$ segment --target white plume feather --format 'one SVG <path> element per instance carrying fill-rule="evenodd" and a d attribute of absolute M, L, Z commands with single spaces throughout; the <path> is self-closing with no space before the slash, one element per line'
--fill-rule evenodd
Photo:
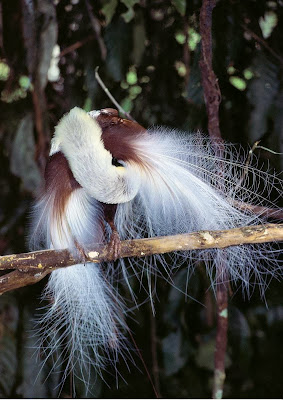
<path fill-rule="evenodd" d="M 39 347 L 45 355 L 45 362 L 50 357 L 55 360 L 53 369 L 62 370 L 64 363 L 64 371 L 62 383 L 71 372 L 76 371 L 77 376 L 89 386 L 89 377 L 93 364 L 98 372 L 106 367 L 109 363 L 116 364 L 119 353 L 123 352 L 125 339 L 121 331 L 126 329 L 124 308 L 118 294 L 103 275 L 100 264 L 75 265 L 52 272 L 42 298 L 49 299 L 52 303 L 45 308 L 45 315 L 39 318 L 37 333 L 40 337 Z M 31 248 L 42 248 L 59 249 L 68 248 L 75 252 L 74 239 L 83 247 L 85 244 L 101 242 L 103 233 L 99 221 L 101 217 L 101 206 L 82 189 L 77 189 L 71 194 L 64 213 L 61 219 L 54 218 L 54 196 L 47 193 L 35 207 L 33 233 L 31 237 Z M 54 353 L 62 351 L 63 357 L 54 357 Z"/>
<path fill-rule="evenodd" d="M 282 196 L 282 181 L 275 177 L 252 167 L 245 166 L 244 160 L 237 160 L 233 147 L 226 144 L 223 158 L 216 157 L 209 140 L 199 135 L 195 136 L 161 128 L 150 131 L 148 135 L 140 135 L 133 144 L 135 150 L 143 164 L 143 169 L 131 162 L 125 168 L 133 168 L 140 175 L 142 183 L 136 197 L 130 202 L 118 206 L 115 223 L 122 239 L 171 235 L 202 230 L 218 230 L 260 224 L 266 219 L 247 210 L 244 212 L 234 207 L 235 201 L 241 202 L 242 206 L 247 202 L 257 205 L 275 206 L 268 199 L 264 199 L 259 188 L 264 185 L 267 192 L 272 186 L 278 197 Z M 171 255 L 172 263 L 168 268 L 161 255 L 151 257 L 151 270 L 159 261 L 170 274 L 177 266 L 186 261 L 192 266 L 198 260 L 204 261 L 213 286 L 215 282 L 215 267 L 221 264 L 226 266 L 222 278 L 241 282 L 248 295 L 252 286 L 258 285 L 262 295 L 271 276 L 278 276 L 280 272 L 276 251 L 270 244 L 228 247 L 226 250 L 216 249 L 182 253 L 176 251 Z M 144 268 L 148 262 L 141 260 Z M 124 270 L 126 264 L 121 261 Z"/>
<path fill-rule="evenodd" d="M 100 241 L 104 234 L 100 224 L 102 208 L 99 201 L 106 203 L 119 203 L 115 218 L 115 224 L 122 240 L 127 239 L 160 236 L 204 230 L 226 229 L 262 223 L 265 219 L 248 211 L 240 211 L 234 205 L 233 201 L 250 202 L 256 205 L 269 205 L 258 189 L 263 183 L 267 189 L 276 183 L 278 196 L 282 195 L 282 181 L 255 168 L 246 166 L 233 155 L 233 147 L 226 145 L 223 159 L 216 157 L 208 140 L 198 135 L 190 135 L 160 128 L 131 138 L 131 145 L 138 161 L 125 161 L 122 168 L 112 166 L 112 154 L 104 148 L 101 129 L 95 119 L 100 113 L 92 113 L 93 119 L 82 110 L 75 108 L 59 122 L 52 143 L 51 153 L 63 152 L 76 179 L 82 187 L 74 191 L 69 199 L 62 219 L 53 219 L 54 198 L 47 192 L 35 208 L 32 242 L 32 248 L 74 248 L 74 239 L 82 246 Z M 53 300 L 42 322 L 43 336 L 49 335 L 50 344 L 46 350 L 50 356 L 54 348 L 62 346 L 66 342 L 69 356 L 68 367 L 73 368 L 78 364 L 80 369 L 93 363 L 99 368 L 104 366 L 107 358 L 114 351 L 115 356 L 123 347 L 124 338 L 117 327 L 125 327 L 121 302 L 104 278 L 98 265 L 90 264 L 69 267 L 52 273 L 45 294 Z M 156 271 L 160 262 L 170 275 L 177 266 L 186 261 L 192 264 L 199 259 L 204 261 L 213 286 L 215 280 L 215 268 L 221 262 L 226 267 L 222 278 L 242 282 L 243 288 L 250 294 L 250 288 L 257 284 L 263 294 L 269 276 L 277 276 L 279 267 L 275 250 L 269 245 L 251 245 L 184 253 L 174 252 L 171 257 L 173 263 L 167 266 L 163 257 L 159 255 L 139 260 L 128 260 L 137 275 Z M 129 281 L 127 261 L 120 260 L 120 267 L 126 281 Z M 104 353 L 99 350 L 102 346 Z"/>

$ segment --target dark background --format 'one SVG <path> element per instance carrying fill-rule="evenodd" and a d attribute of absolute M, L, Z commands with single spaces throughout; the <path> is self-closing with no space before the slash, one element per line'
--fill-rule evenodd
<path fill-rule="evenodd" d="M 65 112 L 76 105 L 88 110 L 113 106 L 95 80 L 95 67 L 99 66 L 100 76 L 115 98 L 143 126 L 164 125 L 193 132 L 198 130 L 207 131 L 207 120 L 199 69 L 200 48 L 199 17 L 201 0 L 167 0 L 2 0 L 0 23 L 0 255 L 25 252 L 30 207 L 39 189 L 54 125 Z M 219 0 L 213 13 L 213 66 L 221 88 L 220 127 L 224 139 L 241 145 L 246 149 L 258 139 L 262 139 L 261 145 L 276 152 L 283 152 L 283 91 L 282 70 L 283 62 L 283 1 L 245 0 Z M 213 361 L 215 330 L 215 300 L 204 272 L 200 267 L 189 281 L 188 298 L 164 282 L 157 283 L 156 315 L 153 319 L 149 303 L 134 312 L 134 321 L 129 321 L 136 342 L 151 375 L 159 378 L 162 397 L 210 397 L 212 391 Z M 255 290 L 251 299 L 244 298 L 235 285 L 232 289 L 229 305 L 229 329 L 226 379 L 224 397 L 237 398 L 282 398 L 283 390 L 282 369 L 283 361 L 283 292 L 281 283 L 276 281 L 270 284 L 264 301 Z M 36 340 L 32 334 L 33 319 L 40 304 L 40 294 L 44 286 L 43 282 L 0 296 L 0 397 L 56 397 L 56 377 L 48 376 L 48 364 L 40 373 L 33 355 Z M 101 397 L 154 397 L 152 387 L 137 353 L 134 357 L 137 367 L 130 365 L 130 372 L 121 362 L 118 390 L 114 377 L 106 373 L 104 382 L 98 378 L 95 395 Z M 282 158 L 263 149 L 255 151 L 263 168 L 282 170 Z M 177 286 L 185 287 L 187 271 L 181 270 L 174 278 Z M 68 381 L 61 391 L 60 397 L 70 397 Z M 157 361 L 153 361 L 152 342 L 157 344 Z M 85 396 L 83 385 L 77 384 L 78 396 Z"/>

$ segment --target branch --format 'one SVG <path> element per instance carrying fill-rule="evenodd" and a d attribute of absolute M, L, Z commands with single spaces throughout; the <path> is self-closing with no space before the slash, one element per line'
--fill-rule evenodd
<path fill-rule="evenodd" d="M 203 0 L 203 1 L 200 13 L 200 23 L 201 45 L 201 59 L 199 63 L 201 71 L 202 84 L 204 91 L 204 98 L 205 100 L 208 118 L 208 129 L 210 137 L 219 143 L 221 143 L 222 139 L 219 126 L 219 116 L 218 118 L 219 105 L 221 101 L 221 94 L 217 78 L 212 67 L 212 39 L 211 35 L 212 15 L 213 8 L 215 7 L 215 0 Z M 219 148 L 220 152 L 221 148 Z"/>
<path fill-rule="evenodd" d="M 222 157 L 224 145 L 221 135 L 219 124 L 219 107 L 221 100 L 221 92 L 219 87 L 218 80 L 213 70 L 212 65 L 212 12 L 216 4 L 216 0 L 203 0 L 200 15 L 201 53 L 201 58 L 199 63 L 201 71 L 202 83 L 208 119 L 208 129 L 216 154 Z M 228 295 L 225 276 L 225 265 L 218 263 L 217 270 L 216 283 L 217 325 L 216 342 L 214 358 L 213 398 L 222 398 L 223 389 L 225 378 L 225 357 L 227 344 L 228 318 Z M 219 176 L 223 175 L 223 166 L 220 162 L 219 167 Z M 219 277 L 225 277 L 221 280 Z"/>
<path fill-rule="evenodd" d="M 258 205 L 253 205 L 245 202 L 234 200 L 231 199 L 231 204 L 235 207 L 245 212 L 247 212 L 248 211 L 260 216 L 264 216 L 270 218 L 281 220 L 283 219 L 283 209 L 281 208 L 271 208 Z"/>
<path fill-rule="evenodd" d="M 90 41 L 94 40 L 96 35 L 92 34 L 83 39 L 78 41 L 71 45 L 63 49 L 58 56 L 58 58 L 61 58 L 67 54 L 83 46 Z"/>
<path fill-rule="evenodd" d="M 268 224 L 262 225 L 245 227 L 228 230 L 210 231 L 202 231 L 180 235 L 131 240 L 122 241 L 119 258 L 132 257 L 143 257 L 158 254 L 163 254 L 175 251 L 184 251 L 217 248 L 224 248 L 237 245 L 256 243 L 263 243 L 276 241 L 283 241 L 283 224 Z M 86 254 L 86 259 L 82 260 L 80 253 L 76 255 L 70 253 L 67 249 L 59 250 L 45 250 L 19 254 L 0 256 L 0 270 L 16 270 L 0 277 L 0 294 L 24 286 L 35 283 L 56 269 L 67 267 L 79 263 L 99 263 L 107 261 L 114 261 L 109 256 L 109 249 L 108 245 L 99 245 L 90 247 L 85 250 Z"/>
<path fill-rule="evenodd" d="M 265 49 L 269 51 L 269 53 L 281 63 L 281 68 L 283 65 L 283 58 L 282 56 L 277 54 L 268 44 L 264 39 L 260 37 L 254 32 L 250 29 L 249 29 L 247 25 L 243 24 L 241 24 L 241 27 L 256 41 L 262 45 Z"/>
<path fill-rule="evenodd" d="M 126 112 L 113 96 L 105 85 L 100 76 L 98 72 L 99 67 L 97 66 L 95 69 L 95 77 L 97 81 L 106 94 L 119 111 L 120 113 L 130 120 L 134 122 L 136 122 L 134 118 L 127 112 Z"/>

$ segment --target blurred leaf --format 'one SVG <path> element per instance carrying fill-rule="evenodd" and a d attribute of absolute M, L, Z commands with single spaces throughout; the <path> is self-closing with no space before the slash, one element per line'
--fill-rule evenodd
<path fill-rule="evenodd" d="M 129 72 L 128 72 L 126 76 L 126 80 L 129 85 L 133 85 L 137 83 L 137 74 L 135 68 L 131 68 Z"/>
<path fill-rule="evenodd" d="M 135 15 L 134 10 L 133 8 L 135 4 L 139 3 L 139 0 L 121 0 L 121 2 L 129 9 L 124 13 L 120 15 L 124 18 L 124 19 L 126 23 L 130 22 L 133 18 Z"/>
<path fill-rule="evenodd" d="M 214 364 L 215 342 L 215 337 L 212 338 L 208 337 L 201 336 L 202 340 L 198 347 L 198 349 L 197 353 L 195 357 L 195 361 L 196 363 L 199 367 L 207 369 L 211 371 L 214 371 Z M 231 364 L 232 363 L 230 358 L 226 352 L 225 359 L 225 368 L 228 368 Z"/>
<path fill-rule="evenodd" d="M 228 345 L 232 350 L 232 357 L 235 363 L 240 359 L 243 370 L 248 370 L 253 352 L 253 348 L 251 339 L 252 335 L 252 331 L 248 321 L 245 315 L 241 310 L 234 306 L 229 305 L 229 327 L 228 325 L 229 335 Z"/>
<path fill-rule="evenodd" d="M 2 398 L 9 397 L 15 381 L 15 375 L 17 367 L 17 340 L 16 335 L 18 320 L 18 314 L 17 305 L 14 298 L 10 294 L 1 296 L 0 305 L 0 395 Z"/>
<path fill-rule="evenodd" d="M 247 97 L 253 108 L 250 115 L 249 128 L 249 138 L 252 143 L 261 138 L 263 134 L 267 131 L 267 124 L 271 109 L 280 86 L 279 74 L 279 67 L 274 64 L 269 58 L 267 58 L 263 52 L 257 52 L 252 64 L 251 67 L 255 77 L 248 83 Z"/>
<path fill-rule="evenodd" d="M 283 321 L 283 306 L 278 306 L 270 308 L 267 314 L 267 325 L 271 326 L 278 323 L 282 323 Z"/>
<path fill-rule="evenodd" d="M 37 13 L 39 14 L 41 21 L 38 34 L 40 38 L 38 43 L 37 64 L 37 69 L 36 73 L 39 85 L 41 89 L 44 89 L 46 86 L 48 78 L 48 71 L 50 64 L 52 56 L 53 49 L 56 44 L 57 40 L 57 25 L 55 5 L 48 0 L 42 0 L 37 3 Z"/>
<path fill-rule="evenodd" d="M 37 53 L 36 37 L 35 22 L 35 12 L 34 8 L 33 1 L 27 0 L 22 0 L 22 12 L 23 16 L 22 21 L 23 27 L 22 31 L 23 31 L 24 46 L 26 50 L 26 63 L 28 72 L 30 76 L 33 76 L 36 66 L 37 59 L 35 56 Z"/>
<path fill-rule="evenodd" d="M 251 331 L 247 320 L 244 314 L 238 308 L 231 306 L 229 306 L 229 327 L 233 335 L 242 338 L 250 338 L 251 336 Z"/>
<path fill-rule="evenodd" d="M 10 72 L 10 68 L 4 61 L 0 61 L 0 80 L 2 81 L 6 81 L 8 79 Z"/>
<path fill-rule="evenodd" d="M 164 310 L 163 319 L 166 324 L 171 328 L 175 329 L 181 326 L 181 320 L 187 305 L 192 302 L 194 302 L 194 297 L 199 289 L 199 285 L 198 274 L 194 273 L 188 280 L 188 272 L 186 268 L 181 269 L 174 275 L 172 287 L 170 287 L 169 292 L 168 299 Z M 185 296 L 188 292 L 189 296 Z"/>
<path fill-rule="evenodd" d="M 193 59 L 193 63 L 190 69 L 189 75 L 189 79 L 187 89 L 186 97 L 189 101 L 195 103 L 193 104 L 201 105 L 204 103 L 203 94 L 203 90 L 201 82 L 201 75 L 199 65 L 200 49 L 200 45 L 197 45 L 194 58 Z"/>
<path fill-rule="evenodd" d="M 246 88 L 246 82 L 242 78 L 235 76 L 230 76 L 229 79 L 230 83 L 237 89 L 241 91 L 244 91 Z"/>
<path fill-rule="evenodd" d="M 183 16 L 185 15 L 186 9 L 186 0 L 172 0 L 172 2 L 175 7 L 179 13 Z"/>
<path fill-rule="evenodd" d="M 25 76 L 21 76 L 19 80 L 19 83 L 20 87 L 26 90 L 30 88 L 31 86 L 31 82 L 29 78 L 30 77 Z"/>
<path fill-rule="evenodd" d="M 199 33 L 194 30 L 194 29 L 190 27 L 188 33 L 189 33 L 188 42 L 189 47 L 191 51 L 194 51 L 199 43 L 200 43 L 201 37 Z"/>
<path fill-rule="evenodd" d="M 188 354 L 187 347 L 182 338 L 181 330 L 179 328 L 176 332 L 170 333 L 167 337 L 162 340 L 162 347 L 164 366 L 166 376 L 170 376 L 178 372 L 182 368 L 183 368 L 186 363 L 188 359 Z"/>
<path fill-rule="evenodd" d="M 198 352 L 197 353 L 195 359 L 195 361 L 199 367 L 208 369 L 209 370 L 213 371 L 214 369 L 214 363 L 215 343 L 215 339 L 214 338 L 203 342 L 199 344 Z"/>
<path fill-rule="evenodd" d="M 122 108 L 127 112 L 131 112 L 133 108 L 133 103 L 131 99 L 129 98 L 131 97 L 126 97 L 128 98 L 123 99 L 121 103 Z"/>
<path fill-rule="evenodd" d="M 145 23 L 143 18 L 140 18 L 137 23 L 134 24 L 133 29 L 133 51 L 132 56 L 133 62 L 135 65 L 139 65 L 142 59 L 145 50 L 146 34 Z"/>
<path fill-rule="evenodd" d="M 92 109 L 92 102 L 90 98 L 88 97 L 87 97 L 83 106 L 83 108 L 86 112 L 90 112 Z"/>
<path fill-rule="evenodd" d="M 259 20 L 259 24 L 262 31 L 262 34 L 265 39 L 269 37 L 272 33 L 273 29 L 277 26 L 278 20 L 277 14 L 273 11 L 267 11 L 264 15 L 264 17 L 261 17 Z"/>
<path fill-rule="evenodd" d="M 249 80 L 253 78 L 254 76 L 254 74 L 252 70 L 248 68 L 244 70 L 243 73 L 246 80 Z"/>
<path fill-rule="evenodd" d="M 123 79 L 128 66 L 128 62 L 131 51 L 131 40 L 130 29 L 129 24 L 126 24 L 122 18 L 118 18 L 105 28 L 105 33 L 104 37 L 107 50 L 107 57 L 106 62 L 108 72 L 114 81 L 120 81 Z"/>
<path fill-rule="evenodd" d="M 106 25 L 108 25 L 111 21 L 114 15 L 118 4 L 118 0 L 104 0 L 103 4 L 104 4 L 101 10 L 101 11 L 104 15 L 106 19 Z"/>
<path fill-rule="evenodd" d="M 125 21 L 127 23 L 128 23 L 133 19 L 135 14 L 134 13 L 134 12 L 133 8 L 130 8 L 127 10 L 128 11 L 122 14 L 121 15 Z"/>
<path fill-rule="evenodd" d="M 35 144 L 33 130 L 33 119 L 32 114 L 27 114 L 21 121 L 19 125 L 12 145 L 11 154 L 10 164 L 11 172 L 15 175 L 22 179 L 22 182 L 24 189 L 34 194 L 37 193 L 41 184 L 41 175 L 38 167 L 35 161 Z"/>
<path fill-rule="evenodd" d="M 177 71 L 179 76 L 184 77 L 186 76 L 187 70 L 185 64 L 181 61 L 175 61 L 175 67 Z"/>
<path fill-rule="evenodd" d="M 185 43 L 186 39 L 186 38 L 185 34 L 181 31 L 177 31 L 175 35 L 175 38 L 178 43 L 182 45 Z"/>

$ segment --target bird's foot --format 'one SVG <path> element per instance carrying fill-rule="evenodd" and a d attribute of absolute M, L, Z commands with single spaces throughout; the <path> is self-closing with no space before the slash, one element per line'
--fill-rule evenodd
<path fill-rule="evenodd" d="M 117 260 L 115 259 L 119 258 L 121 249 L 121 243 L 119 234 L 117 230 L 115 229 L 116 230 L 112 230 L 112 232 L 109 243 L 108 244 L 108 255 L 110 259 Z"/>
<path fill-rule="evenodd" d="M 80 258 L 80 260 L 84 265 L 88 260 L 88 256 L 85 251 L 83 247 L 77 242 L 77 240 L 74 241 L 74 242 Z"/>

